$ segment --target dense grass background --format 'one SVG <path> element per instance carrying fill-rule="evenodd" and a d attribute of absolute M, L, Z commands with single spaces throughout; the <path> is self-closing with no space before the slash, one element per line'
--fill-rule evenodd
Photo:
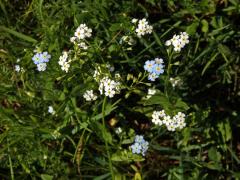
<path fill-rule="evenodd" d="M 179 179 L 240 179 L 240 132 L 239 121 L 240 99 L 239 72 L 240 28 L 240 0 L 124 0 L 87 0 L 83 1 L 71 0 L 11 0 L 0 0 L 0 179 L 40 179 L 44 180 L 57 179 Z M 168 52 L 164 42 L 183 30 L 190 34 L 190 43 L 179 53 L 174 55 L 170 74 L 165 74 L 152 85 L 159 91 L 154 100 L 144 101 L 150 82 L 146 80 L 142 83 L 135 79 L 142 77 L 144 61 L 158 56 L 163 58 L 168 66 Z M 121 73 L 124 88 L 119 95 L 107 100 L 102 97 L 91 103 L 84 101 L 82 94 L 89 88 L 98 89 L 97 85 L 93 80 L 92 75 L 97 64 L 101 64 L 103 70 L 109 64 L 115 66 L 115 72 Z M 86 53 L 76 54 L 76 60 L 73 64 L 69 73 L 65 73 L 59 68 L 58 60 L 63 50 L 75 49 L 69 40 L 80 23 L 85 23 L 93 29 L 93 35 L 89 40 L 89 48 Z M 173 112 L 184 111 L 187 115 L 187 126 L 181 131 L 168 133 L 164 128 L 156 128 L 151 122 L 151 112 L 157 108 L 163 108 Z M 145 16 L 153 26 L 153 34 L 139 38 L 134 35 L 131 22 L 132 18 L 144 18 Z M 135 134 L 143 134 L 150 144 L 149 149 L 145 157 L 133 155 L 129 149 Z M 32 60 L 36 46 L 50 53 L 52 57 L 45 72 L 38 72 Z M 181 78 L 182 84 L 179 88 L 166 87 L 168 76 Z M 125 35 L 131 36 L 136 42 L 131 46 L 120 42 Z M 53 106 L 56 111 L 55 115 L 48 114 L 48 106 Z M 124 131 L 119 135 L 115 133 L 116 127 L 121 127 Z M 25 70 L 21 72 L 15 71 L 16 63 Z M 168 96 L 164 94 L 167 88 Z"/>

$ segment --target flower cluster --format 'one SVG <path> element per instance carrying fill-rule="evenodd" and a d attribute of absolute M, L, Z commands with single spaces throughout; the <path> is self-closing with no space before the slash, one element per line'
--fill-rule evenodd
<path fill-rule="evenodd" d="M 59 57 L 59 59 L 58 63 L 61 67 L 62 70 L 66 72 L 68 72 L 70 67 L 70 64 L 71 60 L 68 60 L 68 52 L 64 51 L 63 50 L 62 56 Z"/>
<path fill-rule="evenodd" d="M 40 71 L 45 71 L 47 66 L 47 64 L 45 63 L 49 62 L 49 60 L 51 57 L 50 53 L 49 55 L 48 52 L 37 52 L 33 57 L 32 59 L 35 65 L 36 63 L 37 67 L 37 70 Z"/>
<path fill-rule="evenodd" d="M 178 112 L 172 119 L 168 114 L 167 116 L 164 110 L 160 111 L 154 111 L 152 115 L 152 122 L 155 124 L 160 126 L 164 124 L 167 127 L 168 131 L 175 131 L 177 128 L 182 129 L 186 126 L 185 119 L 185 114 L 181 112 Z"/>
<path fill-rule="evenodd" d="M 99 88 L 100 94 L 105 94 L 105 96 L 107 96 L 111 98 L 115 95 L 115 94 L 120 93 L 120 83 L 110 79 L 111 78 L 105 77 L 100 81 Z"/>
<path fill-rule="evenodd" d="M 76 30 L 73 37 L 70 38 L 70 41 L 73 43 L 77 43 L 79 47 L 86 50 L 88 48 L 86 44 L 83 40 L 92 36 L 92 29 L 87 27 L 86 24 L 80 24 L 78 28 Z"/>
<path fill-rule="evenodd" d="M 145 62 L 144 69 L 148 72 L 150 73 L 148 77 L 149 80 L 151 81 L 155 81 L 157 77 L 158 79 L 159 75 L 164 73 L 164 64 L 163 59 L 159 58 L 155 58 L 154 60 L 148 60 Z"/>
<path fill-rule="evenodd" d="M 135 138 L 134 145 L 133 143 L 130 147 L 132 151 L 132 153 L 141 154 L 144 156 L 145 156 L 145 154 L 148 149 L 149 144 L 148 142 L 144 140 L 143 136 L 139 135 L 136 135 Z"/>
<path fill-rule="evenodd" d="M 138 26 L 137 27 L 135 31 L 136 32 L 138 37 L 144 36 L 146 34 L 151 34 L 153 30 L 153 28 L 145 18 L 144 18 L 140 20 L 139 21 L 137 19 L 133 19 L 132 22 L 135 23 L 138 21 Z"/>
<path fill-rule="evenodd" d="M 174 51 L 179 52 L 180 52 L 182 48 L 184 48 L 185 45 L 189 43 L 189 35 L 185 32 L 181 32 L 180 35 L 176 35 L 176 33 L 170 40 L 166 41 L 165 45 L 168 46 L 173 45 L 174 47 Z"/>
<path fill-rule="evenodd" d="M 86 101 L 94 101 L 98 98 L 97 97 L 94 93 L 93 95 L 93 90 L 88 90 L 84 93 L 83 97 L 84 97 Z"/>

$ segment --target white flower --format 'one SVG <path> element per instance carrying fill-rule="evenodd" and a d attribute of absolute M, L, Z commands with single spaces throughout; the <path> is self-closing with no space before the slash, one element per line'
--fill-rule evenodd
<path fill-rule="evenodd" d="M 52 106 L 50 106 L 49 105 L 48 110 L 49 113 L 54 115 L 55 113 L 55 112 Z"/>
<path fill-rule="evenodd" d="M 148 95 L 146 97 L 148 100 L 151 96 L 152 98 L 152 94 L 153 96 L 156 92 L 156 90 L 154 89 L 148 89 Z"/>
<path fill-rule="evenodd" d="M 92 31 L 92 29 L 87 27 L 86 24 L 80 24 L 80 25 L 76 30 L 74 34 L 77 39 L 78 37 L 78 40 L 81 40 L 86 38 L 87 37 L 91 37 Z"/>
<path fill-rule="evenodd" d="M 173 87 L 174 89 L 176 86 L 180 86 L 182 82 L 181 83 L 181 79 L 177 77 L 176 78 L 172 78 L 172 76 L 169 80 Z"/>
<path fill-rule="evenodd" d="M 79 47 L 85 50 L 89 49 L 88 48 L 88 47 L 85 42 L 80 42 L 78 45 Z"/>
<path fill-rule="evenodd" d="M 94 93 L 93 95 L 93 90 L 88 90 L 84 93 L 83 97 L 84 97 L 86 101 L 94 101 L 98 98 L 97 97 Z"/>
<path fill-rule="evenodd" d="M 163 63 L 164 65 L 164 62 L 162 58 L 156 58 L 154 59 L 156 64 L 160 64 L 163 65 L 164 67 Z"/>
<path fill-rule="evenodd" d="M 180 52 L 182 48 L 184 48 L 185 45 L 189 43 L 189 35 L 185 32 L 181 32 L 180 35 L 176 35 L 176 33 L 172 38 L 172 39 L 166 41 L 165 44 L 166 46 L 170 46 L 172 44 L 174 47 L 174 51 L 179 52 Z"/>
<path fill-rule="evenodd" d="M 62 56 L 59 57 L 59 59 L 58 63 L 61 67 L 62 70 L 66 72 L 68 72 L 70 67 L 70 64 L 71 60 L 68 60 L 68 52 L 64 51 L 63 50 Z"/>
<path fill-rule="evenodd" d="M 164 125 L 169 126 L 172 120 L 170 116 L 166 115 L 168 116 L 164 116 L 163 119 L 163 124 L 166 124 Z"/>
<path fill-rule="evenodd" d="M 47 66 L 47 64 L 45 63 L 41 63 L 37 64 L 37 70 L 40 71 L 45 71 Z"/>
<path fill-rule="evenodd" d="M 71 65 L 67 62 L 63 62 L 63 66 L 62 64 L 61 69 L 67 73 L 68 73 L 70 66 Z"/>
<path fill-rule="evenodd" d="M 160 126 L 164 124 L 166 127 L 168 131 L 175 131 L 177 128 L 180 129 L 184 128 L 186 126 L 185 119 L 185 114 L 181 112 L 178 112 L 172 119 L 168 114 L 167 116 L 164 110 L 161 111 L 154 111 L 152 115 L 152 122 L 156 125 Z"/>
<path fill-rule="evenodd" d="M 17 63 L 21 61 L 20 57 L 19 59 L 18 57 L 16 61 Z"/>
<path fill-rule="evenodd" d="M 157 92 L 156 91 L 155 89 L 148 89 L 148 95 L 153 95 Z"/>
<path fill-rule="evenodd" d="M 102 78 L 99 84 L 99 88 L 100 94 L 105 94 L 105 96 L 107 96 L 111 98 L 117 93 L 120 93 L 120 83 L 110 79 L 108 77 L 104 77 L 103 80 Z"/>
<path fill-rule="evenodd" d="M 138 25 L 135 31 L 136 31 L 138 37 L 140 37 L 146 34 L 151 34 L 153 30 L 153 27 L 150 25 L 149 25 L 148 21 L 144 18 L 138 21 Z"/>
<path fill-rule="evenodd" d="M 135 24 L 138 20 L 139 19 L 133 18 L 131 22 Z"/>
<path fill-rule="evenodd" d="M 20 72 L 21 68 L 20 65 L 15 65 L 15 70 L 16 72 Z"/>
<path fill-rule="evenodd" d="M 115 132 L 118 134 L 121 134 L 122 133 L 122 129 L 123 128 L 120 127 L 116 128 Z"/>
<path fill-rule="evenodd" d="M 165 43 L 166 46 L 170 46 L 171 44 L 171 40 L 167 40 Z"/>
<path fill-rule="evenodd" d="M 116 92 L 112 89 L 109 89 L 105 90 L 105 96 L 107 96 L 111 98 L 115 95 Z"/>
<path fill-rule="evenodd" d="M 75 42 L 77 38 L 75 37 L 71 37 L 70 40 L 70 42 L 75 43 Z"/>

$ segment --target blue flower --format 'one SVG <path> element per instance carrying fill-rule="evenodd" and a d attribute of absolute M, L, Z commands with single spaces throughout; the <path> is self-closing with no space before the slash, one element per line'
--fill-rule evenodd
<path fill-rule="evenodd" d="M 42 63 L 42 57 L 41 53 L 37 53 L 33 56 L 32 61 L 33 59 L 35 65 L 36 64 Z"/>
<path fill-rule="evenodd" d="M 153 60 L 149 60 L 145 62 L 144 69 L 150 73 L 154 72 L 153 71 L 153 68 L 155 64 L 155 61 Z"/>
<path fill-rule="evenodd" d="M 154 73 L 150 73 L 148 76 L 148 80 L 153 81 L 157 80 L 155 79 L 159 77 L 157 75 L 154 71 Z"/>
<path fill-rule="evenodd" d="M 146 141 L 144 141 L 141 145 L 142 153 L 144 157 L 145 155 L 145 154 L 148 149 L 149 143 Z"/>
<path fill-rule="evenodd" d="M 141 145 L 138 143 L 133 143 L 135 144 L 131 145 L 132 153 L 139 154 L 141 153 Z"/>
<path fill-rule="evenodd" d="M 49 55 L 48 52 L 43 52 L 41 55 L 43 63 L 44 62 L 49 62 L 49 60 L 51 57 L 50 53 Z"/>
<path fill-rule="evenodd" d="M 153 68 L 153 72 L 157 74 L 156 75 L 164 74 L 163 73 L 164 71 L 163 67 L 165 67 L 161 64 L 155 64 Z"/>
<path fill-rule="evenodd" d="M 140 143 L 144 141 L 144 139 L 142 135 L 136 135 L 135 138 L 135 143 Z"/>
<path fill-rule="evenodd" d="M 130 147 L 132 151 L 132 153 L 139 154 L 143 154 L 141 155 L 145 156 L 145 154 L 148 149 L 149 144 L 148 142 L 144 140 L 143 136 L 139 135 L 137 135 L 135 136 L 135 140 L 134 145 L 133 143 Z"/>
<path fill-rule="evenodd" d="M 49 55 L 48 52 L 42 52 L 44 53 L 39 52 L 41 53 L 36 53 L 33 57 L 32 59 L 34 63 L 35 64 L 39 64 L 49 62 L 49 60 L 51 57 L 50 53 Z"/>

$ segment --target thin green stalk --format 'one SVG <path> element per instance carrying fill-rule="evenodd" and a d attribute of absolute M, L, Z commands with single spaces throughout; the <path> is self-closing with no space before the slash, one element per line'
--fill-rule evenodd
<path fill-rule="evenodd" d="M 108 158 L 109 168 L 111 172 L 112 179 L 114 179 L 114 173 L 113 171 L 111 158 L 108 145 L 108 143 L 104 138 L 105 144 L 105 145 L 107 153 Z M 105 95 L 103 102 L 102 109 L 102 122 L 103 126 L 105 129 L 106 131 L 105 121 L 104 116 L 105 118 L 105 106 L 107 98 Z"/>
<path fill-rule="evenodd" d="M 168 95 L 169 80 L 171 71 L 171 65 L 173 64 L 171 64 L 173 52 L 171 50 L 170 55 L 168 52 L 168 63 L 167 72 L 167 76 L 165 80 L 165 84 L 164 89 L 165 94 L 168 98 L 169 93 Z"/>
<path fill-rule="evenodd" d="M 9 146 L 8 139 L 7 142 L 8 148 L 8 152 L 9 156 L 8 154 L 9 163 L 10 167 L 11 179 L 14 180 L 14 173 L 12 164 L 12 160 L 11 159 Z"/>

